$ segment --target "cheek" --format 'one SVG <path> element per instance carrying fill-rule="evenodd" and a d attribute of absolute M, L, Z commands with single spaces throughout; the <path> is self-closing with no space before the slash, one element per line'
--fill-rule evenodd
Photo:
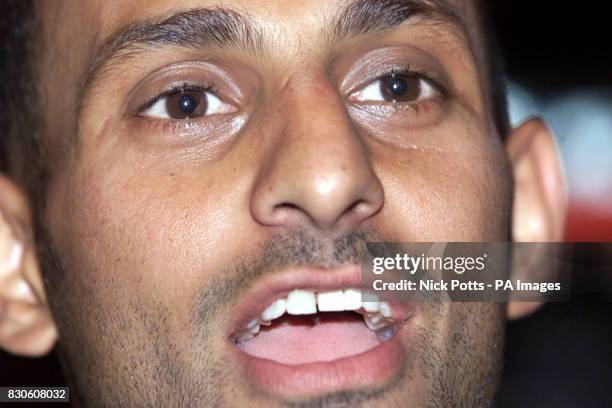
<path fill-rule="evenodd" d="M 396 241 L 440 242 L 445 241 L 503 241 L 508 240 L 511 202 L 511 175 L 500 143 L 490 142 L 468 151 L 459 152 L 442 149 L 415 148 L 386 154 L 385 159 L 380 165 L 379 173 L 385 189 L 385 206 L 381 215 L 381 220 L 384 230 Z"/>
<path fill-rule="evenodd" d="M 45 218 L 64 271 L 61 283 L 48 287 L 54 316 L 64 343 L 76 372 L 85 373 L 80 380 L 93 387 L 100 377 L 113 382 L 114 389 L 121 390 L 121 384 L 132 384 L 135 380 L 123 376 L 141 371 L 143 382 L 167 372 L 158 366 L 169 355 L 180 354 L 193 334 L 188 330 L 192 322 L 195 299 L 207 284 L 246 243 L 237 232 L 246 223 L 235 214 L 249 212 L 239 208 L 241 201 L 234 191 L 240 183 L 230 182 L 227 168 L 213 172 L 183 163 L 170 170 L 142 161 L 137 163 L 122 157 L 113 160 L 100 152 L 93 160 L 83 160 L 58 174 L 50 183 Z M 253 236 L 246 231 L 243 236 Z"/>
<path fill-rule="evenodd" d="M 96 163 L 83 164 L 69 172 L 69 176 L 57 180 L 49 195 L 49 207 L 47 213 L 51 231 L 71 281 L 93 290 L 102 303 L 114 298 L 119 294 L 148 306 L 166 305 L 173 319 L 185 320 L 193 303 L 188 300 L 231 255 L 224 253 L 227 247 L 221 244 L 230 233 L 233 224 L 228 221 L 227 212 L 236 212 L 231 195 L 226 195 L 214 177 L 204 178 L 200 172 L 163 171 L 155 166 L 138 166 L 124 160 L 100 166 Z"/>

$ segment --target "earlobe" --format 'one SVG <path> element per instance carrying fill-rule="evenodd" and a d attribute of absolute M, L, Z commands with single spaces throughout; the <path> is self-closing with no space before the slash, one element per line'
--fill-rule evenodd
<path fill-rule="evenodd" d="M 53 346 L 58 336 L 47 305 L 41 276 L 36 257 L 31 231 L 31 220 L 26 200 L 19 190 L 5 177 L 0 176 L 0 347 L 10 352 L 27 356 L 39 356 L 47 353 Z"/>
<path fill-rule="evenodd" d="M 557 242 L 562 240 L 564 229 L 567 204 L 567 195 L 560 157 L 555 141 L 548 127 L 542 120 L 535 118 L 527 121 L 513 131 L 508 140 L 506 147 L 513 168 L 514 184 L 514 195 L 512 219 L 512 237 L 514 242 Z M 509 302 L 507 313 L 509 318 L 519 318 L 536 310 L 542 304 L 539 302 Z"/>

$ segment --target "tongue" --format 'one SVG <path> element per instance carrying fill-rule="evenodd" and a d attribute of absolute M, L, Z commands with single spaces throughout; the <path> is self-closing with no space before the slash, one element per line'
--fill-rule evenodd
<path fill-rule="evenodd" d="M 359 354 L 375 347 L 380 344 L 375 333 L 367 328 L 361 316 L 355 313 L 339 312 L 341 313 L 320 313 L 310 316 L 292 316 L 286 315 L 274 321 L 272 325 L 268 327 L 262 326 L 260 333 L 250 340 L 240 344 L 239 349 L 252 356 L 290 365 L 297 365 L 318 362 L 329 362 L 340 358 Z"/>

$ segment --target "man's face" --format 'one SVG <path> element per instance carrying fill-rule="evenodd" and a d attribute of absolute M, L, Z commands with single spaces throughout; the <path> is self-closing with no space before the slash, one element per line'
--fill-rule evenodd
<path fill-rule="evenodd" d="M 389 406 L 477 406 L 490 404 L 499 372 L 503 315 L 500 305 L 449 303 L 391 304 L 392 318 L 388 326 L 372 331 L 364 322 L 362 310 L 291 317 L 287 312 L 265 327 L 264 310 L 296 289 L 307 289 L 304 301 L 287 300 L 298 313 L 309 313 L 311 294 L 359 287 L 359 264 L 366 241 L 500 241 L 509 238 L 510 176 L 500 137 L 492 126 L 478 44 L 474 10 L 463 2 L 356 1 L 86 1 L 41 2 L 45 49 L 39 64 L 50 174 L 44 219 L 56 259 L 46 258 L 47 289 L 67 362 L 82 398 L 92 404 L 158 404 L 162 406 L 259 406 L 337 403 Z M 259 323 L 261 331 L 252 338 L 245 333 Z"/>

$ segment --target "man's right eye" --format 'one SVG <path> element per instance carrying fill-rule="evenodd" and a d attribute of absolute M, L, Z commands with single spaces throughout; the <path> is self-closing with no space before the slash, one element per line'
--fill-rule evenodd
<path fill-rule="evenodd" d="M 184 120 L 219 114 L 231 113 L 236 111 L 235 107 L 229 104 L 225 103 L 213 93 L 204 89 L 187 89 L 183 90 L 174 90 L 156 97 L 150 105 L 139 115 L 152 118 L 159 119 Z"/>

